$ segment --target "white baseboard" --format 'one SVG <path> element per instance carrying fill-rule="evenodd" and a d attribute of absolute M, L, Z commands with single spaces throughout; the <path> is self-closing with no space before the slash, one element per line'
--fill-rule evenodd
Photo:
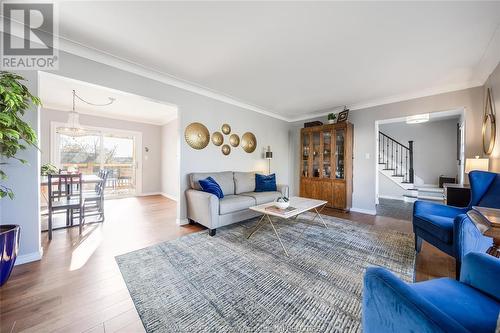
<path fill-rule="evenodd" d="M 174 201 L 178 201 L 179 199 L 178 197 L 162 192 L 161 195 L 165 197 Z"/>
<path fill-rule="evenodd" d="M 379 195 L 378 198 L 386 199 L 397 200 L 404 201 L 404 197 L 403 196 L 399 197 L 397 196 L 383 195 Z"/>
<path fill-rule="evenodd" d="M 162 195 L 162 193 L 161 192 L 144 192 L 139 194 L 136 196 L 141 196 L 139 197 L 146 196 L 158 195 Z"/>
<path fill-rule="evenodd" d="M 22 255 L 19 255 L 16 259 L 15 266 L 31 262 L 41 260 L 41 259 L 43 255 L 43 248 L 40 248 L 39 251 L 26 254 Z"/>
<path fill-rule="evenodd" d="M 185 225 L 189 224 L 189 220 L 186 218 L 180 218 L 176 219 L 176 224 L 179 225 Z"/>
<path fill-rule="evenodd" d="M 376 215 L 376 210 L 363 209 L 361 208 L 352 207 L 351 206 L 350 211 L 361 213 L 362 213 L 370 215 Z"/>

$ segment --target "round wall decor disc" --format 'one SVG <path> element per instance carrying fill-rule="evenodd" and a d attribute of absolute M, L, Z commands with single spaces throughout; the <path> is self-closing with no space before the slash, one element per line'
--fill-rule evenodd
<path fill-rule="evenodd" d="M 240 141 L 240 139 L 238 135 L 236 134 L 231 134 L 230 139 L 229 137 L 229 142 L 232 147 L 237 147 L 239 145 Z"/>
<path fill-rule="evenodd" d="M 224 140 L 222 133 L 218 132 L 214 132 L 212 135 L 212 142 L 215 146 L 219 146 L 223 144 Z"/>
<path fill-rule="evenodd" d="M 250 153 L 254 152 L 257 146 L 257 142 L 256 138 L 254 134 L 250 132 L 247 132 L 242 135 L 241 141 L 241 145 L 244 151 L 248 153 Z"/>
<path fill-rule="evenodd" d="M 221 149 L 221 150 L 224 155 L 229 155 L 231 151 L 231 149 L 229 145 L 225 144 L 224 144 Z"/>
<path fill-rule="evenodd" d="M 221 132 L 227 135 L 230 134 L 231 130 L 231 128 L 229 124 L 223 124 L 221 130 L 223 131 Z"/>
<path fill-rule="evenodd" d="M 200 123 L 195 122 L 190 124 L 186 127 L 184 135 L 185 135 L 185 139 L 189 146 L 195 149 L 199 150 L 205 148 L 208 144 L 210 139 L 210 135 L 208 129 L 204 125 Z"/>

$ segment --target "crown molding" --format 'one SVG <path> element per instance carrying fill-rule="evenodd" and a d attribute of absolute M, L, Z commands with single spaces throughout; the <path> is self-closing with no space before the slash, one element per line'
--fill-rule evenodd
<path fill-rule="evenodd" d="M 255 112 L 281 120 L 288 121 L 288 119 L 282 116 L 258 106 L 247 103 L 236 98 L 176 77 L 167 73 L 162 72 L 134 62 L 82 44 L 73 41 L 63 37 L 59 37 L 59 50 L 81 57 L 91 60 L 150 79 L 194 93 L 216 100 Z"/>
<path fill-rule="evenodd" d="M 287 122 L 295 122 L 324 116 L 333 111 L 341 110 L 338 106 L 326 108 L 290 117 L 285 117 L 274 112 L 208 88 L 140 64 L 74 41 L 65 37 L 56 36 L 59 40 L 59 50 L 116 68 L 153 80 L 235 106 Z M 484 85 L 491 74 L 499 63 L 500 59 L 500 23 L 496 28 L 481 59 L 476 66 L 475 75 L 466 83 L 436 87 L 416 92 L 391 96 L 347 105 L 350 110 L 357 110 L 435 95 L 471 88 Z M 24 38 L 24 34 L 20 34 L 20 30 L 16 29 L 14 35 L 20 38 Z"/>
<path fill-rule="evenodd" d="M 462 84 L 444 86 L 412 93 L 396 95 L 390 97 L 380 98 L 358 103 L 350 104 L 347 106 L 350 111 L 363 109 L 400 102 L 426 97 L 472 88 L 484 85 L 478 81 L 473 81 Z M 343 109 L 335 108 L 330 109 L 322 109 L 322 110 L 309 113 L 298 116 L 287 121 L 294 122 L 301 121 L 325 116 L 332 112 L 337 110 L 339 113 Z"/>

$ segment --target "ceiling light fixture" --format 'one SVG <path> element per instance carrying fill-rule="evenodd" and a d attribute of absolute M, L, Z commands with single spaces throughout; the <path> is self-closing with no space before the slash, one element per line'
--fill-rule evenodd
<path fill-rule="evenodd" d="M 406 123 L 409 124 L 415 124 L 427 122 L 429 121 L 430 117 L 429 113 L 425 113 L 427 114 L 422 114 L 411 116 L 406 117 Z"/>
<path fill-rule="evenodd" d="M 87 101 L 82 98 L 76 94 L 75 90 L 72 90 L 73 100 L 72 109 L 69 113 L 67 122 L 64 126 L 56 128 L 57 133 L 72 137 L 77 137 L 86 135 L 90 134 L 90 131 L 86 130 L 80 125 L 79 120 L 79 115 L 75 108 L 75 102 L 76 98 L 85 103 L 94 106 L 106 106 L 110 105 L 115 102 L 116 99 L 109 97 L 108 96 L 109 102 L 104 104 L 95 104 Z"/>

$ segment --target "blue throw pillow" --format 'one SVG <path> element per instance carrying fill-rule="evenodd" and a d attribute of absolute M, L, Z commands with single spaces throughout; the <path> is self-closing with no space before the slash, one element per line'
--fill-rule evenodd
<path fill-rule="evenodd" d="M 206 179 L 199 180 L 199 183 L 201 187 L 204 192 L 210 193 L 215 195 L 220 199 L 224 197 L 223 192 L 221 188 L 217 182 L 211 177 L 207 177 Z"/>
<path fill-rule="evenodd" d="M 264 175 L 256 174 L 255 177 L 256 181 L 256 185 L 255 192 L 256 192 L 277 191 L 276 180 L 275 174 L 268 175 Z"/>

